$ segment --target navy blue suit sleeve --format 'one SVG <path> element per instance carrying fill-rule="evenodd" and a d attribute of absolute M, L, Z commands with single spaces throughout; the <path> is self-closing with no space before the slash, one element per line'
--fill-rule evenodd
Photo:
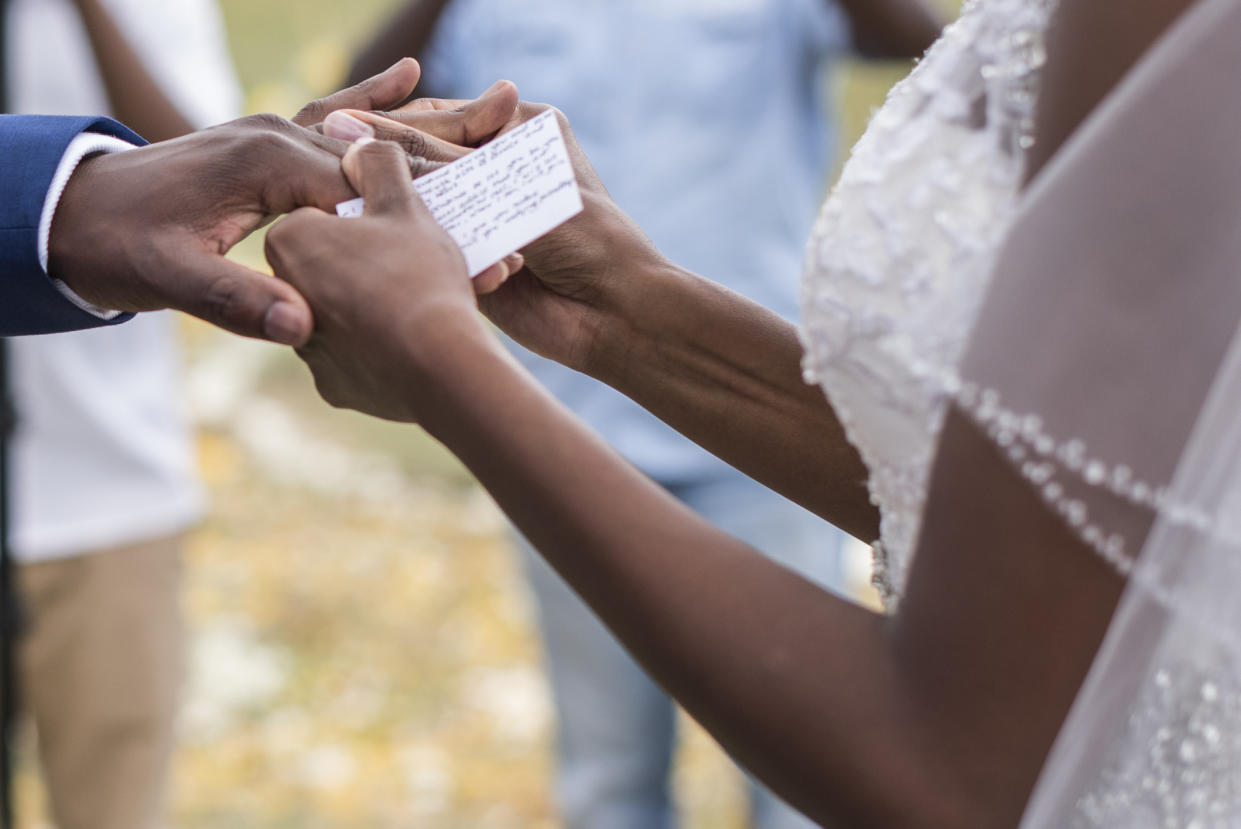
<path fill-rule="evenodd" d="M 38 227 L 45 199 L 55 172 L 69 143 L 80 133 L 91 132 L 114 136 L 139 145 L 146 142 L 121 124 L 106 118 L 0 115 L 0 336 L 47 333 L 81 329 L 111 324 L 80 309 L 62 295 L 40 265 L 38 254 Z M 119 322 L 128 319 L 128 315 L 112 321 Z"/>

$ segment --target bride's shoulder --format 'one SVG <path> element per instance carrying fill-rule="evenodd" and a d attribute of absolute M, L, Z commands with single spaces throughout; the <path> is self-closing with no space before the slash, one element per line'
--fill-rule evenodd
<path fill-rule="evenodd" d="M 1196 0 L 1091 0 L 1087 2 L 1060 2 L 1053 14 L 1045 36 L 1047 61 L 1043 72 L 1035 128 L 1035 140 L 1027 158 L 1026 179 L 1033 178 L 1064 142 L 1160 37 Z"/>

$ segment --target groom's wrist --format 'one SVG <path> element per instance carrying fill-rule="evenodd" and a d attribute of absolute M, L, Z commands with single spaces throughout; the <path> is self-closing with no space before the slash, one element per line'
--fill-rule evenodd
<path fill-rule="evenodd" d="M 400 354 L 394 356 L 403 363 L 412 378 L 422 387 L 431 387 L 450 382 L 472 369 L 469 361 L 493 349 L 503 352 L 504 348 L 476 310 L 461 302 L 427 303 L 415 314 L 405 317 L 400 327 L 403 332 L 399 339 Z"/>
<path fill-rule="evenodd" d="M 469 314 L 451 313 L 417 334 L 404 339 L 404 360 L 411 380 L 406 393 L 416 399 L 417 419 L 426 431 L 437 439 L 446 443 L 460 426 L 462 407 L 494 407 L 503 405 L 503 400 L 494 398 L 496 390 L 504 385 L 503 378 L 514 372 L 523 373 L 520 367 L 492 329 L 475 313 Z"/>
<path fill-rule="evenodd" d="M 135 148 L 132 144 L 110 136 L 83 132 L 69 144 L 52 181 L 44 204 L 39 227 L 39 256 L 44 269 L 67 299 L 92 314 L 108 321 L 120 316 L 120 312 L 97 307 L 90 301 L 94 288 L 90 281 L 122 263 L 101 260 L 109 235 L 119 232 L 115 216 L 100 208 L 94 189 L 95 174 L 107 155 Z"/>

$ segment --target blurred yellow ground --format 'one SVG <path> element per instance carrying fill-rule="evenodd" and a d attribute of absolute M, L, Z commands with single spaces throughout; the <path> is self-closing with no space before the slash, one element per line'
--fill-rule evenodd
<path fill-rule="evenodd" d="M 451 458 L 417 430 L 331 410 L 316 400 L 306 371 L 283 353 L 259 344 L 226 354 L 225 362 L 244 360 L 264 365 L 235 406 L 202 432 L 202 468 L 213 495 L 212 517 L 192 542 L 188 602 L 199 636 L 176 784 L 176 816 L 181 826 L 317 827 L 321 826 L 554 827 L 549 790 L 551 714 L 533 629 L 532 608 L 497 509 Z M 741 806 L 735 774 L 705 736 L 692 730 L 677 781 L 691 827 L 740 827 Z M 191 382 L 211 383 L 211 360 L 236 346 L 195 324 L 191 330 Z"/>
<path fill-rule="evenodd" d="M 317 401 L 308 375 L 292 356 L 269 346 L 235 340 L 187 320 L 188 387 L 201 419 L 200 460 L 213 502 L 209 519 L 189 540 L 185 598 L 192 631 L 186 698 L 173 785 L 173 826 L 205 829 L 243 826 L 298 829 L 325 827 L 555 827 L 549 789 L 551 718 L 528 596 L 498 510 L 455 462 L 414 428 L 387 424 L 332 410 Z M 738 777 L 707 738 L 691 726 L 676 782 L 689 827 L 741 827 Z M 28 755 L 17 785 L 24 829 L 46 828 L 39 788 Z"/>

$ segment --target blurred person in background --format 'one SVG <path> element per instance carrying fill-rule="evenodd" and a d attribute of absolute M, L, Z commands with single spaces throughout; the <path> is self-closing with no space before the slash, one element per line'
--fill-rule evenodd
<path fill-rule="evenodd" d="M 786 317 L 796 318 L 801 261 L 834 155 L 834 118 L 824 86 L 826 63 L 852 49 L 868 55 L 905 58 L 920 55 L 938 35 L 942 21 L 916 0 L 867 3 L 825 0 L 654 0 L 583 3 L 579 0 L 415 0 L 403 7 L 360 56 L 350 76 L 354 83 L 404 55 L 418 56 L 424 66 L 419 96 L 472 98 L 500 77 L 514 80 L 524 99 L 554 102 L 570 118 L 579 141 L 615 200 L 672 260 L 713 278 Z M 668 785 L 675 733 L 674 705 L 555 572 L 523 541 L 520 545 L 537 602 L 558 719 L 558 801 L 565 823 L 573 829 L 664 829 L 677 823 Z M 844 534 L 697 447 L 619 393 L 583 375 L 515 348 L 521 361 L 554 393 L 634 464 L 710 522 L 831 590 L 845 591 L 841 562 Z M 752 825 L 760 829 L 784 829 L 815 825 L 752 781 Z"/>
<path fill-rule="evenodd" d="M 179 408 L 179 363 L 173 316 L 163 312 L 141 315 L 124 326 L 10 341 L 13 387 L 19 422 L 13 443 L 13 545 L 24 623 L 18 646 L 20 703 L 33 719 L 52 815 L 59 829 L 153 829 L 162 825 L 178 698 L 183 672 L 183 625 L 180 603 L 182 539 L 203 513 L 204 499 L 194 467 L 192 433 Z M 7 0 L 8 99 L 15 113 L 115 115 L 151 141 L 167 140 L 237 115 L 241 96 L 215 0 Z"/>

